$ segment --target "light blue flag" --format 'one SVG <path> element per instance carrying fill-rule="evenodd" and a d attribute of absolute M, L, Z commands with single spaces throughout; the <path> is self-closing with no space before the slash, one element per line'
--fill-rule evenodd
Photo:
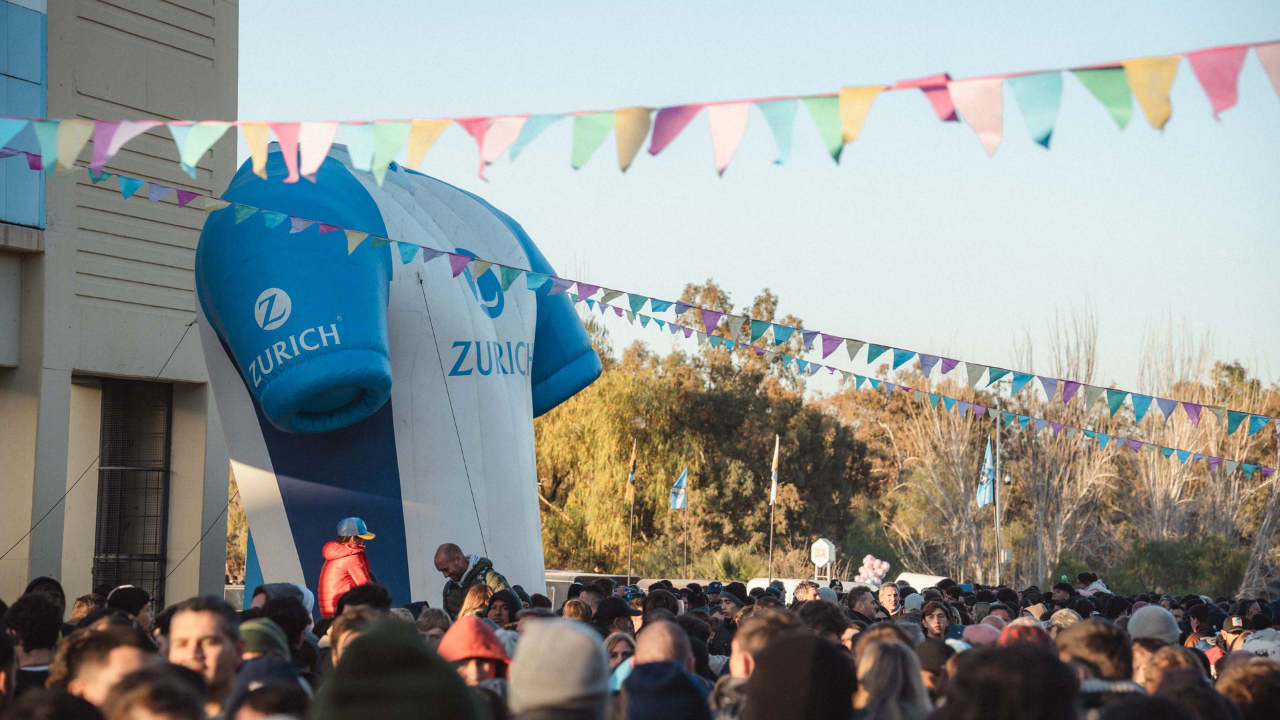
<path fill-rule="evenodd" d="M 1252 435 L 1261 430 L 1271 418 L 1264 416 L 1252 415 L 1250 419 L 1248 430 L 1248 435 Z"/>
<path fill-rule="evenodd" d="M 652 311 L 656 313 L 665 311 L 671 307 L 673 303 L 670 301 L 659 300 L 655 298 L 650 298 L 650 304 Z"/>
<path fill-rule="evenodd" d="M 773 134 L 778 151 L 778 158 L 773 162 L 780 165 L 788 161 L 791 150 L 794 120 L 799 101 L 792 99 L 756 103 L 758 107 L 764 115 Z"/>
<path fill-rule="evenodd" d="M 1060 107 L 1062 91 L 1062 73 L 1054 72 L 1008 77 L 1005 81 L 1012 91 L 1026 123 L 1029 134 L 1034 141 L 1048 149 Z"/>
<path fill-rule="evenodd" d="M 780 345 L 788 341 L 792 336 L 794 334 L 795 328 L 776 324 L 773 325 L 774 339 L 776 345 Z"/>
<path fill-rule="evenodd" d="M 1018 421 L 1020 425 L 1020 429 L 1025 430 L 1031 417 L 1027 416 L 1018 415 Z"/>
<path fill-rule="evenodd" d="M 1010 373 L 1010 370 L 1001 369 L 994 367 L 988 367 L 988 387 L 992 386 L 999 380 Z"/>
<path fill-rule="evenodd" d="M 1134 409 L 1135 415 L 1135 422 L 1140 422 L 1148 411 L 1152 401 L 1152 397 L 1134 393 L 1129 396 Z"/>
<path fill-rule="evenodd" d="M 904 350 L 895 348 L 893 350 L 893 356 L 892 369 L 895 370 L 915 356 L 915 351 Z"/>
<path fill-rule="evenodd" d="M 1007 426 L 1011 425 L 1014 420 L 1016 416 L 1014 413 L 1008 412 L 1003 412 L 1003 416 L 1006 427 Z"/>
<path fill-rule="evenodd" d="M 509 150 L 510 161 L 514 162 L 517 157 L 524 147 L 538 136 L 550 125 L 564 117 L 563 115 L 530 115 L 522 126 L 519 134 Z"/>
<path fill-rule="evenodd" d="M 1105 450 L 1109 442 L 1112 438 L 1112 436 L 1108 434 L 1098 433 L 1097 437 L 1100 445 L 1100 449 Z"/>
<path fill-rule="evenodd" d="M 25 128 L 29 121 L 25 119 L 10 119 L 0 118 L 0 148 L 7 144 L 19 132 Z"/>
<path fill-rule="evenodd" d="M 990 437 L 986 447 L 983 466 L 981 472 L 976 498 L 978 509 L 994 502 L 994 469 Z"/>
<path fill-rule="evenodd" d="M 957 401 L 955 399 L 948 397 L 944 397 L 943 402 L 947 412 L 951 412 L 953 409 Z"/>
<path fill-rule="evenodd" d="M 1186 463 L 1190 456 L 1190 452 L 1182 450 L 1176 450 L 1176 453 L 1180 462 L 1184 464 Z"/>
<path fill-rule="evenodd" d="M 1035 376 L 1031 374 L 1022 372 L 1014 371 L 1010 394 L 1014 395 L 1031 381 Z"/>
<path fill-rule="evenodd" d="M 670 509 L 674 510 L 679 509 L 687 509 L 687 466 L 686 466 L 675 483 L 672 487 L 670 493 Z"/>
<path fill-rule="evenodd" d="M 767 321 L 752 319 L 750 329 L 750 342 L 754 343 L 757 340 L 763 336 L 766 331 L 771 327 L 771 323 Z"/>
<path fill-rule="evenodd" d="M 117 176 L 123 199 L 127 199 L 130 197 L 146 183 L 143 180 L 124 176 Z"/>
<path fill-rule="evenodd" d="M 797 358 L 795 361 L 798 369 L 803 374 L 809 365 L 808 361 Z"/>

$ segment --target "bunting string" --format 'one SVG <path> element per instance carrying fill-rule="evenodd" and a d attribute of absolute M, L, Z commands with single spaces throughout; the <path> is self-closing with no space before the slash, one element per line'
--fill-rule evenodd
<path fill-rule="evenodd" d="M 1238 79 L 1249 50 L 1253 49 L 1276 92 L 1280 95 L 1280 41 L 1214 47 L 1164 56 L 1137 58 L 1088 66 L 953 79 L 948 72 L 893 83 L 845 87 L 830 93 L 690 103 L 658 108 L 635 106 L 615 110 L 402 120 L 294 122 L 200 120 L 196 121 L 51 119 L 0 117 L 0 146 L 29 126 L 34 130 L 44 169 L 67 172 L 87 143 L 92 141 L 91 166 L 96 173 L 133 138 L 164 125 L 176 145 L 181 167 L 194 177 L 196 163 L 230 128 L 239 128 L 252 157 L 254 172 L 265 178 L 269 139 L 273 134 L 285 156 L 289 182 L 313 178 L 333 141 L 347 143 L 356 169 L 372 172 L 380 186 L 390 161 L 406 150 L 409 167 L 418 167 L 446 128 L 456 124 L 475 140 L 479 157 L 478 176 L 506 153 L 511 162 L 553 123 L 572 118 L 571 168 L 581 169 L 614 132 L 619 168 L 625 173 L 649 137 L 648 155 L 657 156 L 705 109 L 711 133 L 714 168 L 722 175 L 737 151 L 754 105 L 764 117 L 776 143 L 779 165 L 789 160 L 795 115 L 803 104 L 833 160 L 838 163 L 845 145 L 856 140 L 877 98 L 884 92 L 920 90 L 941 122 L 966 122 L 974 131 L 989 157 L 1003 140 L 1003 93 L 1006 85 L 1013 95 L 1032 141 L 1049 148 L 1062 98 L 1063 75 L 1070 72 L 1102 105 L 1122 130 L 1132 118 L 1134 98 L 1152 127 L 1162 130 L 1173 112 L 1168 94 L 1184 58 L 1206 95 L 1215 118 L 1238 103 Z"/>
<path fill-rule="evenodd" d="M 990 407 L 944 395 L 853 373 L 837 368 L 814 363 L 777 351 L 737 342 L 731 339 L 708 335 L 695 327 L 656 318 L 603 302 L 570 293 L 572 301 L 586 305 L 588 310 L 598 309 L 602 316 L 612 309 L 617 317 L 624 317 L 633 324 L 638 320 L 645 329 L 652 324 L 661 332 L 664 328 L 674 335 L 682 334 L 686 339 L 696 336 L 698 344 L 709 344 L 714 348 L 750 347 L 759 357 L 775 356 L 785 368 L 793 364 L 802 376 L 812 376 L 825 367 L 830 374 L 839 373 L 844 381 L 853 383 L 858 391 L 868 382 L 875 390 L 884 390 L 890 398 L 895 390 L 909 394 L 915 402 L 924 402 L 935 412 L 940 404 L 948 414 L 957 409 L 959 418 L 970 412 L 976 418 L 986 418 L 1010 426 L 1016 421 L 1022 431 L 1033 425 L 1033 437 L 1049 427 L 1054 438 L 1063 433 L 1069 439 L 1080 433 L 1082 442 L 1097 440 L 1100 450 L 1106 450 L 1109 445 L 1118 449 L 1128 449 L 1135 453 L 1143 450 L 1160 452 L 1167 460 L 1176 457 L 1179 463 L 1207 461 L 1211 471 L 1221 466 L 1228 475 L 1239 468 L 1247 478 L 1260 469 L 1263 478 L 1270 478 L 1276 470 L 1270 467 L 1160 445 L 1118 435 L 1113 435 L 1023 414 L 1003 411 L 993 411 Z"/>
<path fill-rule="evenodd" d="M 202 197 L 206 214 L 226 209 L 232 210 L 237 225 L 258 214 L 269 230 L 288 223 L 288 233 L 301 233 L 314 225 L 320 235 L 343 231 L 350 255 L 367 240 L 375 248 L 395 242 L 402 262 L 408 265 L 421 253 L 424 263 L 447 255 L 453 278 L 470 266 L 473 278 L 491 270 L 498 276 L 504 293 L 524 274 L 527 288 L 536 292 L 545 287 L 550 296 L 578 287 L 574 297 L 589 301 L 598 291 L 605 306 L 625 295 L 630 313 L 639 313 L 647 303 L 652 313 L 672 312 L 676 318 L 696 309 L 706 335 L 711 336 L 722 324 L 730 342 L 736 343 L 745 331 L 749 338 L 747 344 L 756 347 L 757 342 L 782 346 L 799 333 L 806 353 L 818 345 L 824 361 L 843 345 L 851 363 L 861 356 L 868 366 L 884 355 L 895 371 L 914 358 L 927 381 L 936 367 L 945 376 L 964 363 L 968 388 L 975 389 L 985 376 L 988 388 L 1009 377 L 1011 397 L 1037 380 L 1047 399 L 1067 404 L 1081 394 L 1088 412 L 1104 395 L 1112 418 L 1128 400 L 1136 422 L 1141 422 L 1154 402 L 1167 422 L 1179 406 L 1196 428 L 1207 411 L 1232 435 L 1243 426 L 1251 437 L 1271 423 L 1280 438 L 1280 419 L 1260 414 L 1093 385 L 911 350 L 718 311 L 679 301 L 667 301 L 641 294 L 535 272 L 525 269 L 332 225 L 114 173 L 73 165 L 70 169 L 86 168 L 94 186 L 116 176 L 122 197 L 145 196 L 151 202 L 160 202 L 173 193 L 180 208 Z M 6 147 L 0 149 L 0 158 L 25 155 L 29 168 L 41 170 L 42 156 Z M 820 369 L 823 365 L 801 361 Z"/>

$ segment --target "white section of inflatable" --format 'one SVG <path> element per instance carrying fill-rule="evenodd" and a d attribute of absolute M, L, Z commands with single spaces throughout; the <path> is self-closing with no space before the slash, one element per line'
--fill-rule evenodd
<path fill-rule="evenodd" d="M 256 415 L 252 399 L 231 359 L 225 352 L 200 303 L 196 303 L 197 322 L 208 371 L 225 438 L 232 458 L 231 463 L 248 523 L 256 538 L 257 555 L 264 575 L 282 582 L 305 582 L 299 555 L 296 551 L 276 476 Z"/>
<path fill-rule="evenodd" d="M 532 349 L 537 313 L 535 294 L 523 290 L 523 279 L 503 296 L 501 314 L 491 319 L 464 274 L 453 279 L 447 259 L 402 264 L 396 250 L 389 313 L 393 381 L 392 394 L 413 597 L 438 601 L 444 579 L 433 567 L 434 552 L 441 543 L 454 542 L 470 553 L 486 555 L 509 581 L 535 593 L 545 588 L 537 483 L 529 363 L 533 352 L 524 350 L 525 373 L 519 373 L 520 343 Z M 462 191 L 427 177 L 393 169 L 380 189 L 366 173 L 354 173 L 378 205 L 390 236 L 448 251 L 463 248 L 482 258 L 517 267 L 529 267 L 529 259 L 512 233 L 493 213 Z M 510 347 L 516 358 L 497 356 L 490 344 L 490 374 L 484 375 L 478 342 Z M 475 362 L 459 357 L 458 342 L 470 342 Z M 498 375 L 495 363 L 512 365 L 510 374 Z M 330 155 L 347 164 L 345 153 L 336 148 Z"/>

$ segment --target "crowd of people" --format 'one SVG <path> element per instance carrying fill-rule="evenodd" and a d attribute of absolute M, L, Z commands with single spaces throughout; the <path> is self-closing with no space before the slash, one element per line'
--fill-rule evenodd
<path fill-rule="evenodd" d="M 448 581 L 439 608 L 422 601 L 397 606 L 387 589 L 373 581 L 347 587 L 326 608 L 301 584 L 277 583 L 256 587 L 244 611 L 212 597 L 194 597 L 157 611 L 148 591 L 127 585 L 77 598 L 70 609 L 58 581 L 39 577 L 3 611 L 0 639 L 0 706 L 3 720 L 329 720 L 433 718 L 547 720 L 754 719 L 873 720 L 1133 719 L 1256 720 L 1280 718 L 1280 631 L 1272 627 L 1280 601 L 1151 593 L 1117 596 L 1094 574 L 1049 589 L 970 586 L 945 579 L 928 588 L 800 583 L 789 599 L 780 582 L 748 591 L 742 582 L 619 584 L 605 578 L 572 586 L 558 608 L 548 596 L 510 585 L 488 560 L 443 545 L 435 564 Z"/>

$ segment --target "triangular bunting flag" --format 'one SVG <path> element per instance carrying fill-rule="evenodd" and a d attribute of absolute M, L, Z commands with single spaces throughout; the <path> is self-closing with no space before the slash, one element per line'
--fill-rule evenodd
<path fill-rule="evenodd" d="M 1135 415 L 1135 422 L 1141 422 L 1148 410 L 1152 401 L 1151 397 L 1134 393 L 1129 396 L 1134 409 Z"/>
<path fill-rule="evenodd" d="M 1226 475 L 1232 474 L 1240 464 L 1238 461 L 1230 460 L 1226 460 L 1223 464 L 1224 470 Z"/>
<path fill-rule="evenodd" d="M 895 370 L 915 356 L 915 352 L 896 348 L 893 348 L 893 352 L 892 369 Z"/>
<path fill-rule="evenodd" d="M 869 365 L 875 361 L 879 356 L 889 350 L 889 347 L 874 344 L 870 344 L 868 347 L 867 355 L 865 363 Z"/>
<path fill-rule="evenodd" d="M 549 275 L 543 273 L 527 272 L 525 277 L 527 290 L 535 292 L 547 284 L 550 279 Z"/>
<path fill-rule="evenodd" d="M 1140 58 L 1123 61 L 1123 65 L 1131 90 L 1138 100 L 1153 129 L 1162 129 L 1171 115 L 1171 107 L 1169 95 L 1181 58 L 1177 55 L 1162 57 Z"/>
<path fill-rule="evenodd" d="M 1161 446 L 1159 449 L 1163 456 L 1167 459 L 1171 458 L 1174 451 L 1174 448 L 1165 447 Z"/>
<path fill-rule="evenodd" d="M 751 319 L 750 340 L 753 343 L 762 337 L 768 331 L 771 326 L 769 321 Z"/>
<path fill-rule="evenodd" d="M 1210 101 L 1215 119 L 1222 112 L 1235 106 L 1238 98 L 1238 80 L 1249 46 L 1245 45 L 1239 45 L 1203 50 L 1185 54 L 1206 95 Z"/>
<path fill-rule="evenodd" d="M 202 197 L 199 193 L 181 190 L 177 190 L 176 192 L 179 207 L 184 207 L 197 197 Z"/>
<path fill-rule="evenodd" d="M 338 130 L 338 122 L 303 122 L 295 131 L 297 149 L 300 154 L 299 174 L 315 183 L 316 174 L 326 158 Z M 410 149 L 410 164 L 415 168 L 418 163 L 413 163 L 413 135 L 411 132 Z M 450 121 L 442 121 L 446 126 Z"/>
<path fill-rule="evenodd" d="M 284 213 L 263 210 L 261 213 L 266 228 L 272 229 L 284 222 L 289 216 Z"/>
<path fill-rule="evenodd" d="M 1012 381 L 1010 393 L 1011 396 L 1015 394 L 1029 383 L 1035 376 L 1032 374 L 1014 371 Z"/>
<path fill-rule="evenodd" d="M 825 333 L 821 333 L 822 355 L 823 359 L 827 358 L 845 339 L 837 336 L 829 335 Z"/>
<path fill-rule="evenodd" d="M 670 308 L 673 304 L 672 302 L 660 300 L 655 298 L 650 298 L 650 304 L 652 312 L 658 313 L 659 312 L 664 312 Z"/>
<path fill-rule="evenodd" d="M 1186 451 L 1180 450 L 1176 450 L 1177 457 L 1181 463 L 1185 464 L 1190 457 L 1190 453 Z"/>
<path fill-rule="evenodd" d="M 1204 406 L 1204 409 L 1207 410 L 1217 418 L 1220 426 L 1226 424 L 1226 412 L 1225 408 L 1218 406 Z"/>
<path fill-rule="evenodd" d="M 409 264 L 415 259 L 420 248 L 418 245 L 404 242 L 397 242 L 399 253 L 403 264 Z"/>
<path fill-rule="evenodd" d="M 955 399 L 948 397 L 943 397 L 943 401 L 947 412 L 951 412 L 954 408 L 957 401 Z"/>
<path fill-rule="evenodd" d="M 598 112 L 575 115 L 573 125 L 573 140 L 571 158 L 571 167 L 576 170 L 581 168 L 585 164 L 604 141 L 614 124 L 613 112 Z"/>
<path fill-rule="evenodd" d="M 948 82 L 948 88 L 951 97 L 959 114 L 978 136 L 989 157 L 993 155 L 1002 140 L 1002 78 L 996 77 Z"/>
<path fill-rule="evenodd" d="M 776 345 L 780 345 L 786 343 L 792 336 L 794 334 L 795 328 L 776 324 L 773 324 L 773 330 L 774 340 Z"/>
<path fill-rule="evenodd" d="M 959 360 L 943 357 L 940 366 L 942 374 L 945 375 L 954 369 L 959 364 Z"/>
<path fill-rule="evenodd" d="M 656 156 L 689 124 L 701 109 L 702 105 L 687 105 L 662 108 L 658 111 L 654 120 L 652 136 L 648 150 L 649 154 Z"/>
<path fill-rule="evenodd" d="M 1253 415 L 1250 418 L 1247 434 L 1250 436 L 1264 428 L 1270 418 L 1266 416 Z"/>
<path fill-rule="evenodd" d="M 530 115 L 524 122 L 517 137 L 510 147 L 508 153 L 510 162 L 514 162 L 524 147 L 537 137 L 548 127 L 556 121 L 563 119 L 564 115 Z"/>
<path fill-rule="evenodd" d="M 1106 389 L 1107 402 L 1110 412 L 1110 416 L 1113 417 L 1128 395 L 1125 391 L 1113 389 Z"/>
<path fill-rule="evenodd" d="M 1185 402 L 1182 403 L 1184 411 L 1192 422 L 1194 427 L 1198 427 L 1202 406 L 1198 404 Z"/>
<path fill-rule="evenodd" d="M 966 362 L 966 369 L 968 380 L 968 388 L 973 389 L 982 376 L 983 372 L 989 369 L 985 366 L 972 363 Z"/>
<path fill-rule="evenodd" d="M 612 290 L 606 290 L 601 297 L 601 301 L 605 303 L 612 303 L 612 301 L 622 296 L 624 293 L 620 291 Z"/>
<path fill-rule="evenodd" d="M 895 83 L 891 89 L 896 90 L 908 88 L 919 88 L 930 102 L 939 120 L 946 122 L 953 122 L 958 121 L 947 84 L 952 79 L 948 73 L 940 73 L 931 76 L 909 80 L 902 80 Z"/>
<path fill-rule="evenodd" d="M 773 163 L 783 165 L 788 160 L 791 149 L 794 119 L 799 102 L 795 98 L 757 103 L 757 106 L 764 115 L 773 135 L 778 152 L 778 157 Z"/>
<path fill-rule="evenodd" d="M 939 362 L 940 358 L 939 357 L 922 353 L 918 353 L 918 359 L 921 372 L 926 379 L 929 377 L 935 365 Z"/>
<path fill-rule="evenodd" d="M 423 246 L 421 249 L 422 251 L 422 260 L 424 264 L 428 263 L 436 258 L 444 255 L 444 252 Z"/>
<path fill-rule="evenodd" d="M 845 345 L 850 361 L 856 360 L 856 358 L 859 352 L 864 345 L 864 343 L 851 339 L 845 339 Z"/>
<path fill-rule="evenodd" d="M 841 89 L 838 98 L 838 107 L 842 130 L 842 140 L 845 145 L 856 140 L 873 103 L 886 86 L 862 86 L 860 87 L 845 87 Z"/>
<path fill-rule="evenodd" d="M 578 293 L 580 297 L 585 298 L 590 297 L 596 293 L 600 287 L 579 281 L 577 283 Z"/>
<path fill-rule="evenodd" d="M 448 253 L 451 270 L 451 274 L 454 278 L 458 277 L 467 266 L 472 259 L 470 256 L 453 253 Z"/>
<path fill-rule="evenodd" d="M 1058 380 L 1050 377 L 1038 376 L 1047 398 L 1051 403 L 1054 398 L 1057 388 Z"/>
<path fill-rule="evenodd" d="M 728 329 L 730 339 L 735 339 L 740 336 L 743 326 L 746 322 L 746 318 L 741 316 L 728 315 L 726 318 L 726 325 Z"/>
<path fill-rule="evenodd" d="M 988 367 L 988 380 L 987 387 L 991 387 L 998 381 L 1011 372 L 1011 371 L 994 367 Z"/>
<path fill-rule="evenodd" d="M 1246 413 L 1232 410 L 1228 410 L 1226 414 L 1227 416 L 1227 434 L 1229 435 L 1234 433 L 1241 423 L 1249 415 Z"/>
<path fill-rule="evenodd" d="M 424 157 L 442 133 L 450 124 L 450 120 L 438 119 L 414 119 L 411 124 L 411 128 L 408 141 L 407 158 L 409 168 L 417 168 L 421 166 Z M 305 167 L 307 154 L 304 142 L 303 155 Z M 306 133 L 306 127 L 309 123 L 304 123 L 304 136 Z M 521 128 L 521 133 L 525 133 L 525 128 Z M 314 166 L 318 170 L 319 162 Z"/>
<path fill-rule="evenodd" d="M 627 293 L 628 301 L 629 306 L 633 312 L 640 312 L 644 305 L 649 299 L 645 296 L 631 293 Z"/>
<path fill-rule="evenodd" d="M 567 291 L 573 284 L 572 280 L 555 277 L 550 277 L 552 284 L 550 289 L 547 294 L 553 296 Z M 528 277 L 528 282 L 531 283 L 530 289 L 537 289 L 532 286 L 536 274 L 530 273 Z M 451 257 L 451 263 L 453 258 Z"/>
<path fill-rule="evenodd" d="M 290 221 L 291 225 L 290 234 L 302 232 L 314 224 L 314 221 L 304 219 L 290 216 Z"/>
<path fill-rule="evenodd" d="M 340 229 L 338 226 L 324 223 L 317 223 L 318 234 L 327 234 L 336 231 Z"/>
<path fill-rule="evenodd" d="M 501 290 L 505 293 L 520 276 L 523 272 L 521 269 L 512 267 L 500 266 L 499 270 Z"/>
<path fill-rule="evenodd" d="M 145 184 L 144 180 L 117 175 L 121 192 L 123 199 L 128 199 Z M 215 210 L 223 207 L 227 207 L 229 203 L 218 200 L 212 202 L 220 203 L 219 207 L 214 207 Z M 214 203 L 206 203 L 206 211 L 209 212 L 209 205 Z"/>
<path fill-rule="evenodd" d="M 1062 398 L 1062 403 L 1065 404 L 1069 402 L 1081 387 L 1081 383 L 1067 380 L 1063 380 L 1062 383 L 1063 387 Z"/>
<path fill-rule="evenodd" d="M 1129 85 L 1124 68 L 1119 67 L 1077 69 L 1072 72 L 1085 86 L 1107 109 L 1121 130 L 1126 127 L 1132 116 L 1132 103 Z"/>
<path fill-rule="evenodd" d="M 716 172 L 722 175 L 736 152 L 748 124 L 750 103 L 741 102 L 739 103 L 715 104 L 707 107 L 707 114 L 711 135 Z"/>
<path fill-rule="evenodd" d="M 1089 385 L 1085 385 L 1085 411 L 1089 412 L 1100 397 L 1105 393 L 1105 389 L 1098 387 Z"/>
<path fill-rule="evenodd" d="M 828 153 L 838 164 L 843 146 L 843 130 L 841 126 L 839 97 L 823 96 L 825 97 L 806 97 L 802 100 L 818 128 Z"/>
<path fill-rule="evenodd" d="M 259 208 L 237 203 L 234 210 L 235 224 L 239 224 L 240 223 L 257 212 Z"/>
<path fill-rule="evenodd" d="M 1013 93 L 1032 140 L 1048 149 L 1060 107 L 1063 83 L 1061 71 L 1008 77 L 1006 81 Z"/>
<path fill-rule="evenodd" d="M 153 183 L 148 183 L 148 199 L 152 202 L 159 202 L 170 193 L 174 192 L 174 188 Z"/>
<path fill-rule="evenodd" d="M 713 333 L 723 313 L 703 308 L 700 310 L 705 332 L 709 335 Z"/>
<path fill-rule="evenodd" d="M 647 136 L 650 128 L 650 119 L 651 109 L 642 107 L 629 107 L 617 110 L 614 114 L 615 135 L 620 169 L 625 173 L 631 164 Z"/>

